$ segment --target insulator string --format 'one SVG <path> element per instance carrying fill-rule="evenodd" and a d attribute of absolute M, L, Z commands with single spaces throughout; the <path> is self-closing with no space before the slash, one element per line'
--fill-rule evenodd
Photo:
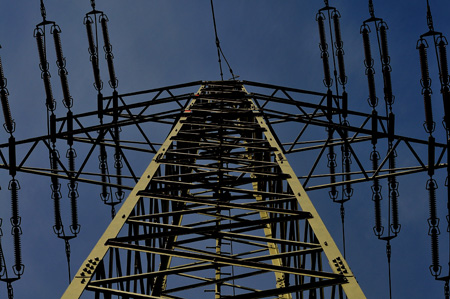
<path fill-rule="evenodd" d="M 118 86 L 118 81 L 116 76 L 115 71 L 113 60 L 114 56 L 112 52 L 112 47 L 110 41 L 109 33 L 107 23 L 109 20 L 103 12 L 100 16 L 100 22 L 102 30 L 104 42 L 104 49 L 108 67 L 109 75 L 110 80 L 109 81 L 110 86 L 115 90 Z"/>
<path fill-rule="evenodd" d="M 14 132 L 15 128 L 15 123 L 13 119 L 12 118 L 11 111 L 8 98 L 9 94 L 9 92 L 7 88 L 7 80 L 4 75 L 3 67 L 2 62 L 0 57 L 0 96 L 3 113 L 5 122 L 4 125 L 4 129 L 5 129 L 7 133 L 11 134 Z"/>
<path fill-rule="evenodd" d="M 375 72 L 373 67 L 374 63 L 371 52 L 370 40 L 369 37 L 370 29 L 367 25 L 363 25 L 361 29 L 361 33 L 363 37 L 363 42 L 365 58 L 364 62 L 366 67 L 366 75 L 368 80 L 369 96 L 368 100 L 370 107 L 375 108 L 378 104 L 378 99 L 376 95 L 375 80 L 374 76 Z"/>
<path fill-rule="evenodd" d="M 339 76 L 339 82 L 343 87 L 345 91 L 345 85 L 347 82 L 347 78 L 345 70 L 344 57 L 343 43 L 341 33 L 340 25 L 340 21 L 339 20 L 341 16 L 337 10 L 335 10 L 332 15 L 334 25 L 336 42 L 335 41 L 336 50 L 336 54 L 338 62 Z"/>
<path fill-rule="evenodd" d="M 73 100 L 70 94 L 69 87 L 68 79 L 67 77 L 68 73 L 66 67 L 66 61 L 63 55 L 60 34 L 61 30 L 57 25 L 53 25 L 51 30 L 54 38 L 55 48 L 57 59 L 58 73 L 60 77 L 63 94 L 64 98 L 63 99 L 63 103 L 66 108 L 70 109 L 73 104 Z"/>
<path fill-rule="evenodd" d="M 375 177 L 373 181 L 372 190 L 372 200 L 374 201 L 375 209 L 375 225 L 373 229 L 376 236 L 379 238 L 383 235 L 384 231 L 384 227 L 382 225 L 381 203 L 382 197 L 382 187 L 379 182 L 379 179 Z M 380 156 L 374 144 L 374 149 L 371 154 L 372 168 L 374 172 L 378 170 L 378 163 Z"/>
<path fill-rule="evenodd" d="M 342 132 L 339 132 L 343 143 L 340 148 L 341 154 L 342 180 L 346 183 L 342 185 L 341 199 L 337 199 L 339 194 L 334 185 L 336 181 L 336 155 L 333 144 L 333 131 L 332 127 L 327 127 L 328 133 L 328 166 L 330 173 L 331 189 L 329 193 L 330 198 L 335 202 L 340 204 L 340 211 L 342 230 L 342 238 L 344 249 L 344 257 L 346 248 L 345 235 L 345 210 L 344 203 L 349 200 L 353 194 L 351 182 L 351 155 L 350 146 L 348 143 L 348 131 L 346 128 L 350 125 L 347 119 L 348 114 L 347 111 L 348 107 L 347 96 L 345 89 L 347 78 L 345 70 L 343 44 L 340 23 L 341 16 L 338 10 L 329 6 L 326 0 L 324 8 L 320 9 L 316 16 L 319 32 L 319 46 L 323 66 L 324 76 L 323 82 L 327 89 L 327 108 L 326 115 L 329 122 L 333 124 L 333 102 L 335 102 L 337 114 L 339 118 L 339 123 L 342 127 Z M 339 97 L 339 85 L 343 87 L 342 97 L 342 101 L 338 102 L 333 96 L 331 89 L 333 82 L 329 58 L 328 45 L 331 45 L 330 53 L 333 65 L 333 77 L 334 77 L 336 93 Z M 327 18 L 330 37 L 330 43 L 327 42 L 326 28 L 325 21 Z M 323 13 L 326 11 L 327 16 Z"/>
<path fill-rule="evenodd" d="M 46 103 L 47 109 L 53 113 L 56 107 L 55 102 L 53 95 L 50 79 L 51 76 L 49 70 L 49 66 L 48 62 L 46 58 L 45 35 L 45 31 L 40 28 L 36 28 L 34 35 L 36 39 L 37 43 L 40 62 L 41 76 L 44 82 L 44 86 L 46 95 Z"/>
<path fill-rule="evenodd" d="M 426 186 L 429 194 L 429 212 L 430 216 L 428 220 L 431 251 L 431 264 L 429 268 L 431 275 L 438 279 L 442 271 L 439 254 L 439 237 L 440 233 L 437 206 L 436 190 L 438 186 L 433 177 L 435 170 L 435 138 L 432 136 L 435 129 L 435 124 L 433 119 L 431 93 L 432 94 L 429 70 L 427 48 L 429 47 L 425 38 L 428 37 L 433 37 L 434 49 L 436 54 L 437 66 L 439 73 L 440 85 L 440 90 L 442 95 L 444 111 L 443 124 L 446 134 L 447 144 L 450 145 L 449 132 L 450 115 L 449 98 L 449 79 L 447 55 L 446 51 L 447 41 L 445 37 L 439 32 L 434 31 L 434 26 L 429 1 L 427 0 L 427 25 L 429 31 L 421 35 L 416 46 L 419 52 L 421 71 L 421 75 L 422 93 L 424 97 L 425 117 L 424 130 L 429 134 L 428 149 L 428 171 L 429 179 Z M 447 191 L 447 231 L 450 232 L 450 195 L 450 191 L 448 188 L 448 179 L 450 171 L 450 167 L 447 167 L 447 177 L 446 181 Z M 445 285 L 444 289 L 446 298 L 449 298 L 448 285 L 448 275 L 445 280 Z M 450 153 L 447 153 L 447 158 L 450 159 Z"/>
<path fill-rule="evenodd" d="M 117 92 L 115 91 L 118 82 L 115 74 L 115 70 L 112 61 L 113 56 L 107 24 L 109 20 L 103 12 L 95 10 L 95 3 L 92 4 L 93 11 L 87 13 L 83 21 L 85 26 L 88 39 L 88 49 L 93 70 L 94 78 L 94 87 L 98 93 L 97 102 L 98 100 L 98 116 L 101 126 L 103 123 L 104 110 L 103 105 L 103 96 L 101 92 L 103 87 L 103 83 L 100 77 L 100 72 L 98 54 L 98 40 L 97 15 L 99 15 L 98 22 L 101 26 L 104 42 L 105 55 L 107 62 L 110 79 L 109 82 L 111 87 L 114 88 L 113 103 L 114 112 L 113 113 L 113 122 L 117 123 L 119 114 Z M 101 188 L 100 199 L 107 205 L 111 206 L 111 216 L 115 217 L 115 206 L 120 203 L 125 194 L 121 187 L 118 187 L 114 197 L 111 196 L 113 189 L 105 184 L 110 182 L 106 147 L 104 143 L 104 138 L 106 131 L 101 130 L 99 133 L 99 167 L 101 174 L 101 180 L 104 184 Z M 120 150 L 120 128 L 116 125 L 113 130 L 113 138 L 116 142 L 114 158 L 114 166 L 116 170 L 117 185 L 122 185 L 122 156 Z M 91 24 L 95 24 L 95 31 L 94 31 Z"/>
<path fill-rule="evenodd" d="M 75 237 L 79 229 L 77 208 L 74 200 L 78 194 L 76 190 L 77 186 L 74 179 L 75 175 L 75 158 L 76 154 L 73 148 L 73 119 L 71 109 L 73 102 L 69 89 L 69 85 L 67 76 L 66 61 L 63 54 L 60 35 L 61 31 L 58 25 L 54 22 L 46 20 L 45 8 L 41 0 L 41 10 L 43 18 L 43 22 L 37 25 L 34 33 L 37 43 L 40 64 L 39 64 L 46 94 L 47 120 L 47 127 L 49 135 L 49 155 L 51 174 L 51 195 L 54 206 L 54 223 L 53 230 L 57 237 L 64 240 L 66 245 L 71 238 Z M 53 93 L 51 85 L 49 66 L 47 59 L 45 33 L 46 35 L 46 25 L 51 25 L 50 32 L 53 36 L 56 58 L 56 64 L 58 68 L 63 96 L 63 104 L 68 109 L 67 118 L 67 142 L 69 146 L 67 157 L 69 161 L 69 197 L 71 201 L 72 225 L 70 226 L 73 236 L 67 236 L 65 233 L 61 215 L 61 185 L 58 178 L 59 173 L 58 166 L 61 161 L 56 145 L 57 137 L 57 125 L 55 112 L 56 108 L 56 103 L 53 97 Z M 70 276 L 70 251 L 66 251 L 66 256 L 68 264 L 68 270 Z"/>
<path fill-rule="evenodd" d="M 379 119 L 377 110 L 378 100 L 376 93 L 375 74 L 375 64 L 372 55 L 369 23 L 373 23 L 376 30 L 376 36 L 378 44 L 378 49 L 381 66 L 385 104 L 387 135 L 387 155 L 390 176 L 387 180 L 388 206 L 388 227 L 386 235 L 382 223 L 382 209 L 381 205 L 382 197 L 382 187 L 379 180 L 376 176 L 373 177 L 372 194 L 372 199 L 374 202 L 375 224 L 373 228 L 374 234 L 381 240 L 386 241 L 386 253 L 388 268 L 389 298 L 392 298 L 392 278 L 391 267 L 392 249 L 391 240 L 397 236 L 400 231 L 398 199 L 399 199 L 398 183 L 396 177 L 396 151 L 394 146 L 395 128 L 395 116 L 392 110 L 394 99 L 391 77 L 391 70 L 387 34 L 388 25 L 381 19 L 375 17 L 373 1 L 369 0 L 369 10 L 370 18 L 363 23 L 360 30 L 363 40 L 366 74 L 368 82 L 369 95 L 368 102 L 372 109 L 372 141 L 373 149 L 369 159 L 372 161 L 372 168 L 375 174 L 378 172 L 380 156 L 377 150 L 378 136 L 378 125 Z"/>
<path fill-rule="evenodd" d="M 337 163 L 336 162 L 336 155 L 334 151 L 334 146 L 332 145 L 333 139 L 333 131 L 332 127 L 327 129 L 328 133 L 328 137 L 329 143 L 331 143 L 328 147 L 329 151 L 327 155 L 328 159 L 328 167 L 330 170 L 330 177 L 331 189 L 329 192 L 330 200 L 331 198 L 334 202 L 336 200 L 338 196 L 338 192 L 335 185 L 336 181 L 336 177 L 335 176 Z"/>
<path fill-rule="evenodd" d="M 7 282 L 8 298 L 13 298 L 13 292 L 12 281 L 20 279 L 24 272 L 25 268 L 24 264 L 22 262 L 22 249 L 21 238 L 22 232 L 19 199 L 20 184 L 16 177 L 17 172 L 16 149 L 16 142 L 13 134 L 15 130 L 15 123 L 12 117 L 11 111 L 8 98 L 9 94 L 7 87 L 7 80 L 4 74 L 3 64 L 0 57 L 0 98 L 5 122 L 3 126 L 6 132 L 10 135 L 8 140 L 9 164 L 7 165 L 11 179 L 8 186 L 11 196 L 11 215 L 10 222 L 12 227 L 11 230 L 11 234 L 13 239 L 14 255 L 14 264 L 12 268 L 16 278 L 9 278 L 5 258 L 1 242 L 1 238 L 3 234 L 1 227 L 3 221 L 0 217 L 0 280 Z"/>
<path fill-rule="evenodd" d="M 390 65 L 390 58 L 388 48 L 387 32 L 388 26 L 383 20 L 377 25 L 377 31 L 379 38 L 379 47 L 381 55 L 380 55 L 382 66 L 382 70 L 384 85 L 384 97 L 386 104 L 388 107 L 390 112 L 392 112 L 392 107 L 395 98 L 393 94 L 391 77 L 391 73 L 392 69 Z"/>
<path fill-rule="evenodd" d="M 99 91 L 99 93 L 103 86 L 103 85 L 102 81 L 100 77 L 99 63 L 97 46 L 95 42 L 94 41 L 94 36 L 92 26 L 93 21 L 91 17 L 90 16 L 86 16 L 84 22 L 86 29 L 88 38 L 90 58 L 92 65 L 94 77 L 94 85 L 95 89 Z M 97 36 L 97 31 L 96 34 Z"/>
<path fill-rule="evenodd" d="M 332 82 L 330 70 L 328 49 L 328 45 L 326 41 L 325 26 L 324 19 L 325 21 L 325 15 L 321 12 L 319 12 L 316 17 L 316 19 L 318 23 L 319 28 L 320 42 L 319 47 L 321 51 L 321 56 L 323 64 L 324 74 L 324 85 L 328 88 L 332 87 Z"/>

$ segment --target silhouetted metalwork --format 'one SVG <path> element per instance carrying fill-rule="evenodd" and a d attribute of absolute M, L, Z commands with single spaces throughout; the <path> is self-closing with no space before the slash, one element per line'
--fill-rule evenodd
<path fill-rule="evenodd" d="M 247 81 L 238 81 L 230 69 L 233 80 L 224 81 L 220 64 L 221 81 L 200 81 L 123 94 L 119 93 L 107 17 L 91 0 L 92 9 L 84 18 L 97 98 L 97 109 L 77 114 L 71 110 L 73 104 L 61 42 L 61 30 L 56 23 L 47 20 L 44 4 L 41 0 L 42 21 L 34 31 L 37 45 L 48 116 L 48 134 L 23 140 L 14 140 L 15 124 L 9 107 L 6 80 L 0 60 L 0 95 L 9 142 L 0 144 L 0 168 L 9 170 L 12 212 L 11 221 L 15 256 L 13 269 L 16 277 L 8 277 L 3 250 L 0 245 L 0 279 L 7 283 L 9 298 L 14 298 L 11 283 L 22 276 L 21 235 L 18 193 L 20 186 L 15 176 L 19 172 L 50 177 L 54 210 L 54 233 L 64 241 L 70 277 L 70 240 L 80 233 L 77 204 L 79 184 L 99 185 L 101 200 L 111 208 L 112 222 L 76 274 L 62 298 L 79 298 L 84 291 L 93 292 L 96 298 L 118 295 L 124 298 L 189 298 L 208 291 L 216 298 L 234 297 L 239 298 L 365 298 L 345 258 L 344 203 L 351 199 L 354 184 L 370 181 L 374 208 L 374 234 L 386 243 L 390 285 L 391 241 L 400 233 L 398 177 L 426 171 L 429 176 L 426 186 L 429 192 L 429 233 L 431 241 L 431 273 L 437 279 L 445 281 L 445 296 L 449 296 L 449 276 L 442 276 L 439 252 L 439 221 L 437 207 L 435 172 L 442 168 L 449 171 L 449 143 L 438 143 L 434 137 L 435 125 L 432 110 L 427 38 L 432 36 L 435 47 L 444 106 L 443 124 L 448 138 L 450 87 L 445 37 L 434 29 L 429 4 L 427 8 L 428 32 L 419 37 L 418 45 L 425 110 L 425 129 L 430 136 L 425 140 L 400 135 L 395 132 L 394 101 L 386 21 L 375 16 L 373 1 L 369 1 L 370 18 L 364 21 L 361 30 L 368 87 L 369 114 L 353 110 L 349 105 L 340 12 L 326 1 L 317 14 L 319 45 L 324 73 L 325 93 Z M 328 189 L 329 198 L 340 205 L 344 248 L 342 255 L 305 192 Z M 49 25 L 53 36 L 64 106 L 67 111 L 64 117 L 57 117 L 49 65 L 47 60 L 46 29 Z M 385 113 L 378 110 L 374 54 L 378 52 L 382 73 Z M 61 210 L 63 194 L 61 180 L 66 182 L 71 211 L 70 236 L 65 233 Z M 104 96 L 99 55 L 99 35 L 102 39 L 112 96 Z M 44 151 L 49 153 L 50 166 L 29 158 Z M 218 38 L 213 5 L 211 1 L 219 63 L 223 55 Z M 383 217 L 383 184 L 387 185 L 388 217 Z M 376 34 L 378 51 L 372 52 L 371 39 Z M 408 164 L 401 164 L 396 158 L 400 149 Z M 288 160 L 300 163 L 296 175 Z M 65 159 L 58 152 L 64 143 L 67 149 Z M 157 134 L 153 131 L 155 123 L 165 133 Z M 108 161 L 112 161 L 116 172 L 110 174 Z"/>

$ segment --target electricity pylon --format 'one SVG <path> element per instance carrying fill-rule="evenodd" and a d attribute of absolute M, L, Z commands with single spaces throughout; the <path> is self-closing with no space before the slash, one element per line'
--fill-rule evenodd
<path fill-rule="evenodd" d="M 342 297 L 342 291 L 350 298 L 365 298 L 349 266 L 340 252 L 286 158 L 284 150 L 258 103 L 251 98 L 241 82 L 233 81 L 205 82 L 190 102 L 109 226 L 77 273 L 62 298 L 79 298 L 84 291 L 92 291 L 105 296 L 119 295 L 125 298 L 197 298 L 205 292 L 211 292 L 210 298 L 293 298 L 293 294 L 301 294 L 302 298 L 315 298 L 326 293 L 329 298 Z"/>

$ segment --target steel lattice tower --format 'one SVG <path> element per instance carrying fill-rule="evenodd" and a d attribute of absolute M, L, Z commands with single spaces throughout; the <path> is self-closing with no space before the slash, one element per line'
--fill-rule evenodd
<path fill-rule="evenodd" d="M 191 290 L 198 294 L 210 290 L 216 298 L 264 298 L 269 297 L 292 298 L 292 294 L 307 293 L 309 298 L 323 292 L 337 294 L 342 287 L 349 298 L 365 298 L 352 273 L 321 220 L 287 160 L 281 145 L 258 105 L 246 92 L 241 82 L 204 82 L 183 113 L 111 224 L 75 277 L 63 298 L 78 298 L 83 290 L 87 290 L 130 298 L 188 298 Z M 108 252 L 113 261 L 107 272 L 105 258 Z M 118 235 L 121 230 L 127 233 L 122 236 Z M 119 261 L 126 256 L 126 261 Z"/>
<path fill-rule="evenodd" d="M 53 206 L 54 232 L 64 243 L 71 282 L 62 298 L 183 298 L 302 298 L 359 299 L 365 297 L 345 257 L 345 204 L 352 197 L 355 184 L 369 182 L 375 212 L 373 232 L 386 246 L 391 292 L 391 241 L 400 233 L 398 177 L 426 171 L 430 216 L 428 220 L 432 259 L 429 269 L 435 279 L 444 281 L 446 296 L 450 298 L 449 277 L 443 270 L 439 258 L 439 221 L 437 208 L 435 172 L 444 168 L 450 174 L 450 125 L 450 77 L 448 73 L 445 35 L 434 30 L 429 3 L 427 18 L 430 31 L 420 36 L 417 46 L 421 65 L 427 140 L 400 135 L 396 132 L 390 61 L 387 43 L 387 24 L 375 15 L 372 1 L 369 1 L 370 18 L 364 21 L 361 30 L 371 113 L 353 110 L 349 105 L 339 11 L 326 2 L 316 15 L 326 91 L 318 92 L 248 81 L 238 81 L 221 49 L 211 2 L 221 81 L 200 81 L 127 93 L 119 93 L 106 17 L 91 0 L 92 9 L 84 18 L 97 96 L 97 108 L 83 113 L 74 113 L 58 24 L 47 19 L 44 3 L 40 0 L 42 20 L 34 29 L 47 108 L 47 134 L 22 140 L 14 139 L 15 123 L 9 110 L 7 83 L 0 61 L 0 97 L 9 141 L 0 145 L 0 167 L 9 170 L 12 210 L 11 223 L 14 247 L 14 275 L 8 274 L 2 247 L 0 242 L 0 280 L 7 283 L 9 299 L 13 298 L 12 283 L 24 274 L 21 252 L 21 218 L 19 212 L 19 184 L 17 172 L 49 177 Z M 111 210 L 112 221 L 79 269 L 73 274 L 70 269 L 70 243 L 81 232 L 78 217 L 78 184 L 94 185 L 100 198 Z M 430 36 L 435 44 L 444 108 L 444 128 L 448 143 L 436 141 L 431 99 L 431 81 L 428 68 L 427 40 Z M 339 205 L 344 248 L 342 254 L 309 198 L 324 195 Z M 51 81 L 51 69 L 47 60 L 47 42 L 53 39 L 62 91 L 65 116 L 57 116 Z M 375 85 L 375 66 L 370 39 L 377 39 L 383 85 L 384 107 L 379 108 Z M 102 35 L 112 96 L 105 96 L 100 75 L 99 44 Z M 70 226 L 63 221 L 64 197 L 69 198 Z M 228 66 L 233 79 L 223 80 L 222 59 Z M 169 132 L 160 141 L 156 141 L 159 131 Z M 448 187 L 448 217 L 450 222 L 450 191 Z M 48 160 L 35 157 L 43 152 L 48 154 Z M 396 160 L 397 152 L 403 153 L 401 161 Z M 384 207 L 388 209 L 388 216 L 381 215 Z M 309 192 L 322 189 L 322 194 Z"/>

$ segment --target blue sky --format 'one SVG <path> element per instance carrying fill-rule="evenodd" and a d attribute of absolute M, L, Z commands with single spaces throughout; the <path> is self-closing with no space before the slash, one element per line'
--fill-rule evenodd
<path fill-rule="evenodd" d="M 97 0 L 97 9 L 104 11 L 110 19 L 109 28 L 120 93 L 135 91 L 200 80 L 219 80 L 219 73 L 209 0 L 172 1 L 154 0 L 119 1 L 115 0 Z M 241 79 L 325 92 L 320 54 L 318 27 L 315 18 L 318 9 L 324 6 L 323 1 L 215 0 L 218 31 L 222 48 L 234 71 Z M 7 79 L 12 113 L 17 125 L 15 136 L 19 139 L 46 134 L 45 96 L 39 68 L 39 61 L 33 30 L 41 20 L 38 0 L 0 1 L 0 54 Z M 21 208 L 25 273 L 22 279 L 13 285 L 16 298 L 59 298 L 68 284 L 63 243 L 52 232 L 53 213 L 48 179 L 19 174 L 17 178 L 21 183 Z M 393 109 L 397 116 L 398 133 L 423 139 L 428 138 L 422 127 L 424 118 L 418 52 L 415 47 L 419 36 L 427 31 L 425 0 L 374 1 L 376 16 L 383 18 L 389 25 L 388 33 L 393 85 L 396 102 Z M 400 179 L 400 212 L 402 232 L 393 242 L 392 272 L 394 298 L 443 298 L 443 283 L 434 281 L 429 273 L 430 255 L 427 219 L 428 213 L 425 174 Z M 359 186 L 353 199 L 347 206 L 347 259 L 368 298 L 388 298 L 385 244 L 373 235 L 373 210 L 370 185 Z M 47 18 L 60 26 L 63 47 L 74 104 L 73 110 L 77 113 L 96 109 L 96 92 L 92 86 L 93 80 L 83 19 L 91 9 L 89 0 L 66 1 L 46 0 Z M 351 109 L 371 112 L 366 100 L 368 95 L 360 26 L 369 16 L 367 1 L 350 1 L 330 0 L 330 5 L 337 7 L 342 15 L 341 24 L 348 81 L 347 88 Z M 81 191 L 80 201 L 82 233 L 72 244 L 72 271 L 76 270 L 107 225 L 110 212 L 100 204 L 97 191 L 87 188 Z M 7 186 L 9 178 L 5 170 L 0 175 L 0 216 L 3 220 L 3 244 L 9 268 L 13 263 L 9 218 L 11 213 Z M 341 240 L 338 208 L 319 192 L 309 194 L 337 243 Z M 436 30 L 448 35 L 450 5 L 448 1 L 430 0 Z M 435 116 L 440 120 L 442 111 L 434 56 L 430 54 L 430 71 L 433 82 Z M 435 177 L 440 187 L 439 191 L 441 230 L 445 232 L 444 172 Z M 54 57 L 49 57 L 55 96 L 62 116 L 61 94 Z M 443 232 L 441 244 L 442 265 L 448 262 L 448 236 Z M 0 298 L 6 296 L 5 284 L 0 284 Z M 293 165 L 298 174 L 301 169 L 301 159 Z M 435 136 L 441 142 L 445 138 L 440 129 Z M 6 142 L 8 135 L 0 131 L 1 143 Z M 102 61 L 103 80 L 106 81 L 106 64 Z M 104 94 L 111 93 L 110 87 L 105 87 Z M 47 159 L 47 153 L 43 151 L 41 159 Z M 49 52 L 53 53 L 53 45 L 49 43 Z M 225 78 L 232 77 L 225 71 Z"/>

